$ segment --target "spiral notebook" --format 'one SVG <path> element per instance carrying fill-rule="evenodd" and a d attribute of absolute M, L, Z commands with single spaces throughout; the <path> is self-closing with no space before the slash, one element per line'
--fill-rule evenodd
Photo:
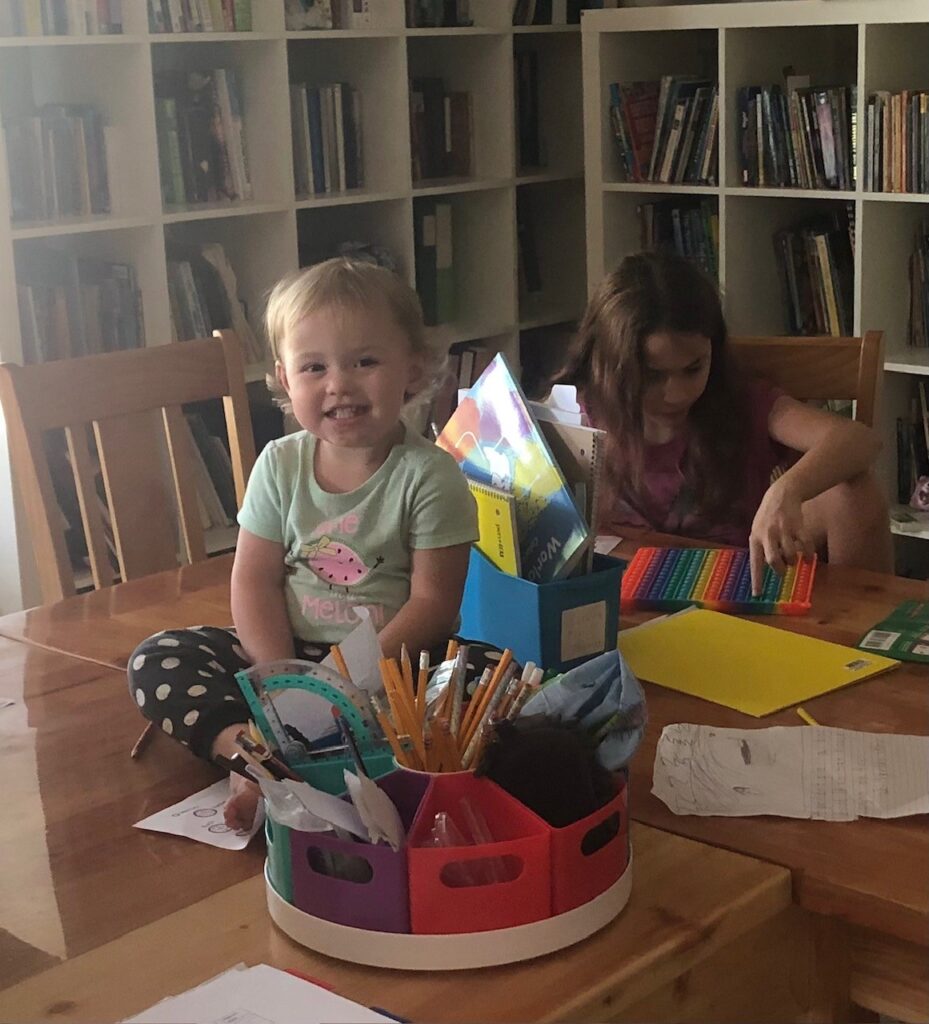
<path fill-rule="evenodd" d="M 538 425 L 559 465 L 578 506 L 587 521 L 588 527 L 593 528 L 599 495 L 606 432 L 595 428 L 539 419 Z M 587 556 L 587 572 L 591 571 L 594 547 L 591 543 Z"/>
<path fill-rule="evenodd" d="M 515 499 L 512 494 L 487 484 L 468 479 L 468 484 L 477 506 L 479 531 L 478 549 L 500 570 L 514 576 L 520 576 L 520 562 Z"/>

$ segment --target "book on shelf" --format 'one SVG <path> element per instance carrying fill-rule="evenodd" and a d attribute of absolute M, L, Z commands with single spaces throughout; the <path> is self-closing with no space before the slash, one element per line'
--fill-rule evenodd
<path fill-rule="evenodd" d="M 547 163 L 541 131 L 541 121 L 539 107 L 539 53 L 535 49 L 514 52 L 514 76 L 517 132 L 518 164 L 520 169 L 545 167 Z"/>
<path fill-rule="evenodd" d="M 847 336 L 851 334 L 853 325 L 854 231 L 854 204 L 847 203 L 826 213 L 818 214 L 774 234 L 773 241 L 782 290 L 786 329 L 789 334 Z"/>
<path fill-rule="evenodd" d="M 230 456 L 221 439 L 210 433 L 200 416 L 195 413 L 187 413 L 185 418 L 190 432 L 198 494 L 201 507 L 203 529 L 232 526 L 236 519 L 237 507 Z"/>
<path fill-rule="evenodd" d="M 454 256 L 454 225 L 452 204 L 423 196 L 414 200 L 414 250 L 416 277 L 416 288 L 423 310 L 424 321 L 428 327 L 453 321 L 457 314 L 456 270 Z"/>
<path fill-rule="evenodd" d="M 285 25 L 288 31 L 326 30 L 339 29 L 353 30 L 370 28 L 372 24 L 372 4 L 377 5 L 380 0 L 285 0 Z"/>
<path fill-rule="evenodd" d="M 865 134 L 864 186 L 866 191 L 905 193 L 929 193 L 929 93 L 905 90 L 899 93 L 879 90 L 869 96 L 866 109 Z"/>
<path fill-rule="evenodd" d="M 668 249 L 695 262 L 711 277 L 717 278 L 719 267 L 719 218 L 715 202 L 708 199 L 697 199 L 681 197 L 640 204 L 637 209 L 640 223 L 641 247 L 646 250 Z"/>
<path fill-rule="evenodd" d="M 929 347 L 929 226 L 923 225 L 917 232 L 914 249 L 908 260 L 909 294 L 909 307 L 907 340 L 909 346 L 924 348 Z"/>
<path fill-rule="evenodd" d="M 536 242 L 534 209 L 530 193 L 525 189 L 518 189 L 516 200 L 517 230 L 518 251 L 517 256 L 517 265 L 519 289 L 520 294 L 525 296 L 541 292 L 543 288 L 543 283 Z"/>
<path fill-rule="evenodd" d="M 166 33 L 221 32 L 252 31 L 252 0 L 147 0 L 149 31 L 157 34 Z"/>
<path fill-rule="evenodd" d="M 738 147 L 742 185 L 752 186 L 850 190 L 855 187 L 856 165 L 853 136 L 857 135 L 856 86 L 808 87 L 809 76 L 791 76 L 786 85 L 739 87 L 736 96 L 738 115 Z"/>
<path fill-rule="evenodd" d="M 458 405 L 436 442 L 453 456 L 467 477 L 503 490 L 515 496 L 522 577 L 538 584 L 567 578 L 582 565 L 592 534 L 558 463 L 532 415 L 520 387 L 510 371 L 503 354 L 498 354 Z"/>
<path fill-rule="evenodd" d="M 96 107 L 83 104 L 44 104 L 35 114 L 4 119 L 4 124 L 13 222 L 56 219 L 110 213 L 110 191 L 106 135 L 103 115 Z"/>
<path fill-rule="evenodd" d="M 17 292 L 24 363 L 30 364 L 145 346 L 145 337 L 141 294 L 133 265 L 99 260 L 56 249 L 49 245 L 37 245 L 17 254 L 16 266 Z"/>
<path fill-rule="evenodd" d="M 238 73 L 232 67 L 157 74 L 155 81 L 155 108 L 163 204 L 168 206 L 252 199 L 248 152 L 242 114 L 242 92 Z"/>
<path fill-rule="evenodd" d="M 302 82 L 290 85 L 294 182 L 296 196 L 301 197 L 364 187 L 363 167 L 360 93 L 347 83 L 326 84 L 315 87 Z"/>
<path fill-rule="evenodd" d="M 911 505 L 921 478 L 929 478 L 929 381 L 917 376 L 914 380 L 909 400 L 908 413 L 896 419 L 897 465 L 897 501 L 902 505 Z"/>
<path fill-rule="evenodd" d="M 412 78 L 410 95 L 412 175 L 414 182 L 451 177 L 467 177 L 472 174 L 473 162 L 473 122 L 472 95 L 468 92 L 446 90 L 443 79 L 437 75 Z"/>
<path fill-rule="evenodd" d="M 470 343 L 457 345 L 449 352 L 445 373 L 434 395 L 429 418 L 430 426 L 437 435 L 444 427 L 457 405 L 459 391 L 473 386 L 493 359 L 495 351 L 484 345 Z"/>
<path fill-rule="evenodd" d="M 583 10 L 618 6 L 618 0 L 511 0 L 513 8 L 512 22 L 514 26 L 579 24 Z"/>
<path fill-rule="evenodd" d="M 262 363 L 265 357 L 264 349 L 250 326 L 242 300 L 239 296 L 236 275 L 223 246 L 218 243 L 188 244 L 169 239 L 167 245 L 168 286 L 173 340 L 178 341 L 211 336 L 214 330 L 231 329 L 237 334 L 243 349 L 243 357 L 247 364 Z"/>
<path fill-rule="evenodd" d="M 405 0 L 406 22 L 408 28 L 465 27 L 472 25 L 471 14 L 471 0 Z"/>
<path fill-rule="evenodd" d="M 663 76 L 660 81 L 613 82 L 609 87 L 609 116 L 618 152 L 621 176 L 627 181 L 698 184 L 715 182 L 717 170 L 718 88 L 712 81 L 684 76 Z"/>
<path fill-rule="evenodd" d="M 0 4 L 0 36 L 69 36 L 111 34 L 122 34 L 123 28 L 122 13 L 122 0 L 3 0 Z"/>

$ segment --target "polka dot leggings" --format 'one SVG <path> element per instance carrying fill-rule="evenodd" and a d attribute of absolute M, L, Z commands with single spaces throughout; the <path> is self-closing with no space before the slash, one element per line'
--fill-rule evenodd
<path fill-rule="evenodd" d="M 250 711 L 234 678 L 235 673 L 250 666 L 232 628 L 197 626 L 163 631 L 144 640 L 129 659 L 128 687 L 143 715 L 202 758 L 209 759 L 214 738 L 227 726 L 248 722 Z M 469 675 L 479 677 L 485 666 L 497 662 L 500 650 L 478 643 L 470 643 Z M 321 661 L 328 653 L 329 645 L 318 645 L 294 637 L 295 657 L 312 662 Z M 445 645 L 431 653 L 433 663 L 444 656 Z"/>
<path fill-rule="evenodd" d="M 198 756 L 208 759 L 215 736 L 229 725 L 247 722 L 250 716 L 248 707 L 234 678 L 235 673 L 249 666 L 234 630 L 208 626 L 199 626 L 186 629 L 166 630 L 146 639 L 131 656 L 128 671 L 128 687 L 144 716 L 159 725 L 164 731 L 190 748 Z M 295 637 L 294 642 L 297 658 L 315 662 L 322 660 L 328 652 L 328 645 L 319 646 Z"/>

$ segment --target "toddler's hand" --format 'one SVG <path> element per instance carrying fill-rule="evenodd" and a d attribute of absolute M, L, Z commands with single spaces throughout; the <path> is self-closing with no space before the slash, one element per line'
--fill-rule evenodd
<path fill-rule="evenodd" d="M 802 503 L 782 476 L 768 488 L 754 518 L 749 541 L 752 594 L 757 597 L 761 592 L 766 561 L 778 575 L 783 574 L 787 565 L 792 565 L 800 554 L 813 555 L 814 547 L 805 527 L 802 512 Z"/>
<path fill-rule="evenodd" d="M 230 796 L 225 805 L 224 810 L 225 823 L 229 828 L 250 830 L 254 821 L 261 793 L 258 785 L 253 781 L 247 779 L 233 772 L 230 776 Z"/>

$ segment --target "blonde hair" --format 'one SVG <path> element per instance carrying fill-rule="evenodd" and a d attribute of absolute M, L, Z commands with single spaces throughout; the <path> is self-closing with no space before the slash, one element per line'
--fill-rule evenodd
<path fill-rule="evenodd" d="M 411 352 L 423 362 L 425 384 L 407 401 L 407 409 L 428 402 L 444 377 L 447 359 L 447 347 L 435 334 L 429 335 L 425 330 L 420 302 L 414 290 L 396 273 L 373 263 L 341 257 L 336 257 L 287 275 L 276 284 L 270 293 L 265 313 L 265 326 L 275 364 L 280 362 L 283 343 L 287 335 L 301 319 L 321 309 L 332 306 L 350 310 L 368 310 L 380 303 L 384 304 L 396 324 L 408 338 Z M 276 402 L 286 411 L 291 411 L 286 394 L 273 374 L 268 374 L 268 385 Z"/>

